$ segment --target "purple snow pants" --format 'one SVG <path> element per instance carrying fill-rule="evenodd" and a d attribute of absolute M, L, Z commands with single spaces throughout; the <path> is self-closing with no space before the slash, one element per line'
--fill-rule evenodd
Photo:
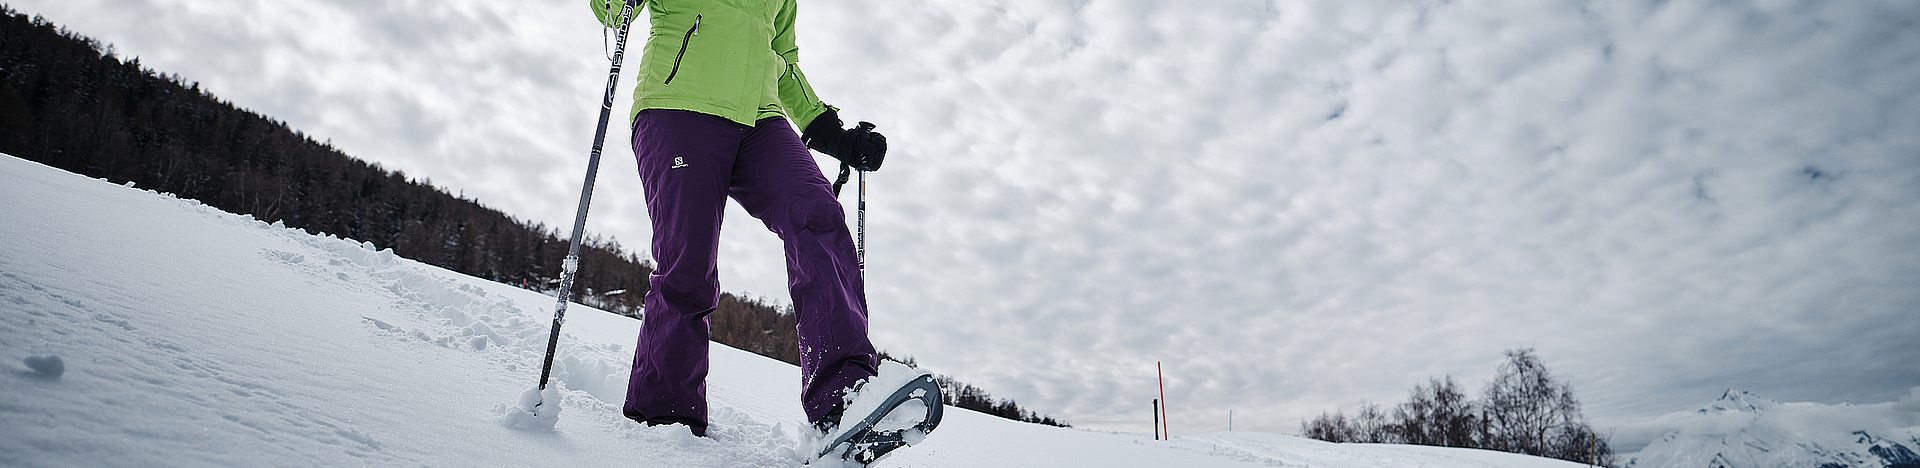
<path fill-rule="evenodd" d="M 802 405 L 810 422 L 822 418 L 841 397 L 841 390 L 876 373 L 877 355 L 869 341 L 863 282 L 842 208 L 807 149 L 784 118 L 764 118 L 751 128 L 719 117 L 688 111 L 651 109 L 640 112 L 635 118 L 632 144 L 637 158 L 653 232 L 651 247 L 656 269 L 652 274 L 623 413 L 629 418 L 649 424 L 686 424 L 702 435 L 707 425 L 706 378 L 708 371 L 709 317 L 718 303 L 717 249 L 726 199 L 732 198 L 775 233 L 784 243 L 790 293 L 797 321 L 802 363 Z"/>

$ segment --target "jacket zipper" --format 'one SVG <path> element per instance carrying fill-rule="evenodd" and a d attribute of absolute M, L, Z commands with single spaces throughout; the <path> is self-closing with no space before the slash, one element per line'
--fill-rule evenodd
<path fill-rule="evenodd" d="M 703 15 L 696 15 L 696 19 L 693 25 L 683 37 L 683 41 L 675 58 L 672 68 L 668 77 L 664 80 L 663 84 L 670 84 L 677 74 L 679 68 L 692 36 L 697 35 Z"/>

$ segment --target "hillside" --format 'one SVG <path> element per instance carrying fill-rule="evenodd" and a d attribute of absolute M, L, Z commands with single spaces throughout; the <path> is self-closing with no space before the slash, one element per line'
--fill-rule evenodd
<path fill-rule="evenodd" d="M 498 414 L 533 382 L 552 304 L 547 296 L 407 260 L 363 244 L 268 224 L 167 195 L 95 180 L 8 156 L 0 158 L 0 234 L 0 356 L 9 362 L 0 378 L 0 466 L 794 466 L 778 449 L 792 445 L 801 420 L 794 394 L 796 367 L 716 344 L 712 377 L 713 439 L 694 439 L 679 427 L 642 428 L 618 416 L 616 409 L 637 320 L 587 308 L 572 308 L 555 371 L 566 392 L 559 426 L 549 433 L 504 428 Z M 1153 467 L 1313 466 L 1570 467 L 1576 464 L 1486 451 L 1388 445 L 1333 444 L 1273 434 L 1223 433 L 1156 441 L 1147 435 L 1052 428 L 951 409 L 943 426 L 927 442 L 886 461 L 896 467 L 1048 466 Z M 65 365 L 58 373 L 31 369 L 25 363 L 57 355 Z"/>

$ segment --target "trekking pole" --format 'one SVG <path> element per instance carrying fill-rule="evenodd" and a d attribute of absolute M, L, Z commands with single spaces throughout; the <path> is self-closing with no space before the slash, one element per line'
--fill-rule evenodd
<path fill-rule="evenodd" d="M 538 387 L 542 391 L 546 388 L 550 377 L 560 331 L 564 322 L 564 315 L 571 298 L 571 288 L 577 269 L 585 222 L 601 156 L 606 132 L 611 115 L 626 42 L 636 0 L 626 0 L 616 36 L 616 43 L 594 140 L 574 222 L 568 254 L 565 258 L 556 308 Z M 545 405 L 544 400 L 534 406 Z"/>
<path fill-rule="evenodd" d="M 866 195 L 867 187 L 865 170 L 858 170 L 859 192 L 857 210 L 857 241 L 856 248 L 858 265 L 864 283 L 864 267 L 865 263 L 864 234 L 866 208 Z M 851 166 L 843 161 L 836 181 L 832 185 L 833 194 L 837 197 L 840 193 L 842 187 L 848 180 Z M 857 126 L 860 131 L 869 132 L 876 128 L 873 123 L 861 121 Z"/>
<path fill-rule="evenodd" d="M 861 273 L 863 282 L 864 282 L 865 250 L 864 246 L 867 190 L 866 171 L 862 170 L 858 175 L 860 187 L 857 212 L 857 245 L 858 263 Z"/>
<path fill-rule="evenodd" d="M 867 190 L 866 170 L 858 170 L 858 176 L 859 190 L 857 208 L 857 241 L 856 245 L 857 255 L 857 262 L 860 270 L 862 282 L 865 283 L 865 229 Z M 872 129 L 875 125 L 861 121 L 860 126 L 868 130 Z"/>

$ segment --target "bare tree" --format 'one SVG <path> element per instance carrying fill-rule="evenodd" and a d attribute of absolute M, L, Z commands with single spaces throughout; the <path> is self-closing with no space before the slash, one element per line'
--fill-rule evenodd
<path fill-rule="evenodd" d="M 1559 431 L 1553 440 L 1549 441 L 1547 457 L 1602 466 L 1613 466 L 1617 461 L 1617 457 L 1608 444 L 1609 437 L 1600 437 L 1587 422 L 1580 421 Z"/>
<path fill-rule="evenodd" d="M 1348 422 L 1343 413 L 1337 411 L 1331 415 L 1324 413 L 1312 420 L 1303 422 L 1301 432 L 1302 436 L 1318 440 L 1338 443 L 1351 442 L 1357 442 L 1359 438 L 1357 429 Z"/>
<path fill-rule="evenodd" d="M 1456 447 L 1474 447 L 1476 442 L 1475 432 L 1478 419 L 1475 406 L 1458 387 L 1451 377 L 1447 376 L 1443 379 L 1430 379 L 1428 386 L 1417 386 L 1411 390 L 1409 400 L 1395 408 L 1393 417 L 1400 440 L 1410 444 Z"/>
<path fill-rule="evenodd" d="M 1583 418 L 1570 384 L 1555 380 L 1531 348 L 1506 350 L 1507 362 L 1501 365 L 1495 379 L 1488 384 L 1480 401 L 1470 401 L 1450 376 L 1431 380 L 1427 385 L 1413 387 L 1408 401 L 1394 407 L 1390 413 L 1373 403 L 1365 403 L 1351 419 L 1339 412 L 1302 422 L 1302 436 L 1331 442 L 1400 443 L 1488 449 L 1612 466 L 1617 458 L 1608 445 L 1608 438 L 1599 436 Z"/>
<path fill-rule="evenodd" d="M 1356 439 L 1352 442 L 1371 443 L 1399 443 L 1397 424 L 1389 419 L 1389 413 L 1376 403 L 1364 402 L 1353 420 L 1356 427 Z"/>
<path fill-rule="evenodd" d="M 1495 378 L 1486 389 L 1482 400 L 1485 424 L 1484 442 L 1487 448 L 1517 453 L 1545 456 L 1554 451 L 1552 443 L 1566 431 L 1584 423 L 1578 403 L 1569 384 L 1556 381 L 1531 348 L 1506 350 L 1507 362 L 1501 366 Z"/>

